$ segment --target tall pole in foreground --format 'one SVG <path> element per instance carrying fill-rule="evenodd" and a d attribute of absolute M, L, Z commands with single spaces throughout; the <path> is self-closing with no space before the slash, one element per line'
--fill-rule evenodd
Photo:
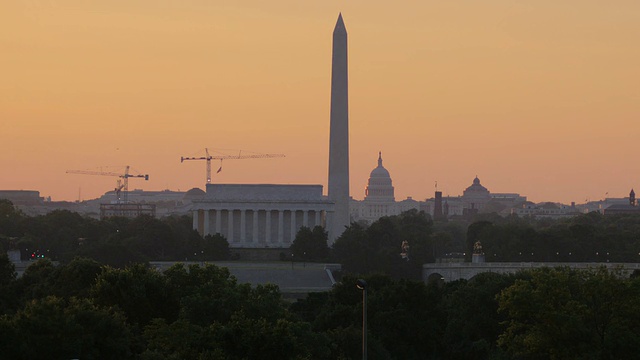
<path fill-rule="evenodd" d="M 362 332 L 362 356 L 363 360 L 367 360 L 367 301 L 367 285 L 366 281 L 362 279 L 358 279 L 356 285 L 357 288 L 363 292 L 363 309 Z"/>
<path fill-rule="evenodd" d="M 341 14 L 340 14 L 334 29 L 333 36 L 332 63 L 331 90 L 330 133 L 328 191 L 328 196 L 335 204 L 333 213 L 329 220 L 330 225 L 329 242 L 333 243 L 350 224 L 349 201 L 349 149 L 348 104 L 348 67 L 347 44 L 347 32 Z"/>

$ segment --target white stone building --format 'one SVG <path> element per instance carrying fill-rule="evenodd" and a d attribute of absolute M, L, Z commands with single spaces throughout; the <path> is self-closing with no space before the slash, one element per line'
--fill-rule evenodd
<path fill-rule="evenodd" d="M 328 227 L 328 214 L 333 212 L 334 204 L 322 195 L 322 185 L 226 184 L 208 184 L 205 197 L 193 201 L 193 228 L 204 236 L 218 233 L 225 236 L 231 248 L 288 248 L 292 243 L 299 229 L 303 226 L 311 228 L 318 226 Z"/>

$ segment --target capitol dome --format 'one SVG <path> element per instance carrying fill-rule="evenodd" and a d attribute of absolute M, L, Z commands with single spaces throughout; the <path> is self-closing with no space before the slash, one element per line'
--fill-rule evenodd
<path fill-rule="evenodd" d="M 390 175 L 387 169 L 383 168 L 381 153 L 379 151 L 378 166 L 371 171 L 367 186 L 365 192 L 365 200 L 370 199 L 395 201 L 394 194 L 394 189 Z"/>
<path fill-rule="evenodd" d="M 372 170 L 370 174 L 370 178 L 385 178 L 389 180 L 389 185 L 391 181 L 391 180 L 389 172 L 382 165 L 381 153 L 380 152 L 378 162 L 378 166 Z"/>

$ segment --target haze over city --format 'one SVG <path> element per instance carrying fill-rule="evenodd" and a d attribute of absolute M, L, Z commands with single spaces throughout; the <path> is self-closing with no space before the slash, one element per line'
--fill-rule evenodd
<path fill-rule="evenodd" d="M 359 200 L 380 150 L 395 185 L 396 199 L 432 197 L 436 180 L 445 195 L 459 196 L 477 174 L 492 192 L 518 192 L 533 201 L 579 202 L 627 195 L 631 187 L 639 187 L 640 171 L 634 158 L 640 108 L 640 54 L 638 14 L 640 2 L 579 1 L 518 3 L 512 1 L 450 2 L 317 1 L 235 2 L 188 0 L 179 2 L 135 1 L 106 2 L 71 0 L 60 3 L 34 0 L 0 4 L 0 74 L 0 128 L 3 133 L 0 189 L 37 190 L 55 200 L 94 199 L 115 186 L 115 178 L 65 174 L 66 170 L 131 165 L 133 172 L 150 174 L 149 182 L 131 180 L 130 187 L 148 190 L 205 188 L 205 163 L 180 163 L 180 156 L 203 156 L 205 148 L 287 154 L 286 158 L 225 161 L 213 183 L 306 183 L 326 185 L 331 58 L 331 34 L 337 14 L 342 11 L 349 35 L 351 195 Z"/>

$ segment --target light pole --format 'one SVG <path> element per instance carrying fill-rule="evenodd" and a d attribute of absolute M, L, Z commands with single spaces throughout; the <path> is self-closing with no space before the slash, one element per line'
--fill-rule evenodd
<path fill-rule="evenodd" d="M 362 331 L 362 355 L 363 360 L 367 360 L 367 285 L 366 281 L 362 279 L 358 279 L 356 283 L 357 288 L 362 291 L 363 295 L 363 310 Z"/>

